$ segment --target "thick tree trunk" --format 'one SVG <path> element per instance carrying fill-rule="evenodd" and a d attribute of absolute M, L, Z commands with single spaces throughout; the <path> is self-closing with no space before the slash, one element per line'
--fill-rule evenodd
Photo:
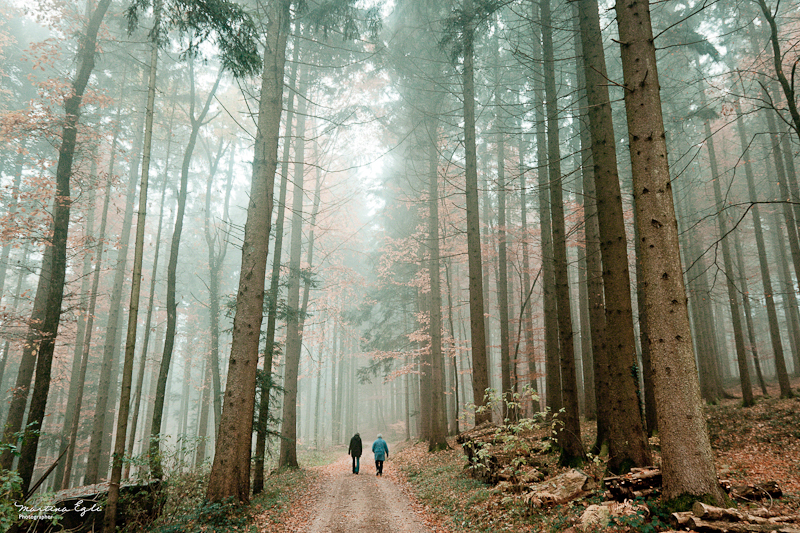
<path fill-rule="evenodd" d="M 253 493 L 258 494 L 263 491 L 264 479 L 264 465 L 267 441 L 267 425 L 269 416 L 269 403 L 272 381 L 272 370 L 274 355 L 276 351 L 275 338 L 280 275 L 283 244 L 286 199 L 288 187 L 288 172 L 291 142 L 290 141 L 294 119 L 295 91 L 297 87 L 297 76 L 301 39 L 294 39 L 289 84 L 290 91 L 285 122 L 285 139 L 281 161 L 281 176 L 279 197 L 276 216 L 273 261 L 268 298 L 268 306 L 265 350 L 264 369 L 259 406 L 254 466 Z"/>
<path fill-rule="evenodd" d="M 605 312 L 605 339 L 607 343 L 602 355 L 606 363 L 608 376 L 598 378 L 609 385 L 602 400 L 607 404 L 609 456 L 608 469 L 613 472 L 621 472 L 633 466 L 644 466 L 651 463 L 648 441 L 643 426 L 639 401 L 638 367 L 634 332 L 627 241 L 616 156 L 616 146 L 597 3 L 593 0 L 581 0 L 579 4 L 581 33 L 584 54 L 586 86 L 592 144 L 594 191 L 597 195 L 597 212 L 601 254 Z"/>
<path fill-rule="evenodd" d="M 641 261 L 653 377 L 663 461 L 663 497 L 666 502 L 687 494 L 710 497 L 713 501 L 723 502 L 724 495 L 718 484 L 700 396 L 689 323 L 678 241 L 677 225 L 673 202 L 653 37 L 648 3 L 641 0 L 616 4 L 625 88 L 625 101 L 629 134 L 636 216 L 641 240 Z"/>
<path fill-rule="evenodd" d="M 230 497 L 245 502 L 249 501 L 252 431 L 259 340 L 263 314 L 264 286 L 270 227 L 281 115 L 286 41 L 290 20 L 289 1 L 281 0 L 268 4 L 266 42 L 255 146 L 251 189 L 242 250 L 242 265 L 234 320 L 232 346 L 223 408 L 206 498 L 210 501 L 218 502 Z"/>

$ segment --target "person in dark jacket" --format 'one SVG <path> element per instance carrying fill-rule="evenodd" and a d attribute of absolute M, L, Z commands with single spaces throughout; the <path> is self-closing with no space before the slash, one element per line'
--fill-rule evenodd
<path fill-rule="evenodd" d="M 352 456 L 353 466 L 353 473 L 358 475 L 360 466 L 360 458 L 362 454 L 362 442 L 359 433 L 357 433 L 351 438 L 349 446 L 348 454 Z"/>
<path fill-rule="evenodd" d="M 381 434 L 378 434 L 377 437 L 372 446 L 377 472 L 376 473 L 377 476 L 382 476 L 384 462 L 388 457 L 389 453 L 388 446 L 385 440 L 383 439 Z"/>

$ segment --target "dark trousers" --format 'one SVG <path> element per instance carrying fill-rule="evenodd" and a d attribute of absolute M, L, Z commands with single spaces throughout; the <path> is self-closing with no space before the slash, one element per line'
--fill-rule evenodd
<path fill-rule="evenodd" d="M 382 475 L 384 461 L 382 460 L 377 460 L 375 461 L 377 473 L 380 475 Z"/>
<path fill-rule="evenodd" d="M 353 463 L 353 473 L 357 473 L 359 472 L 360 464 L 360 457 L 358 456 L 354 456 L 352 457 Z"/>

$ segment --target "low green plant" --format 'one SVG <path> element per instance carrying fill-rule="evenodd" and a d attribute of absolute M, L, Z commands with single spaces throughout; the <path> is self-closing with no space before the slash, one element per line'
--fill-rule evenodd
<path fill-rule="evenodd" d="M 7 531 L 16 520 L 18 514 L 18 510 L 14 504 L 14 497 L 22 492 L 22 479 L 16 471 L 11 471 L 0 468 L 0 531 Z"/>
<path fill-rule="evenodd" d="M 644 500 L 639 496 L 633 502 L 634 513 L 629 515 L 619 516 L 612 516 L 609 523 L 609 526 L 629 531 L 634 531 L 638 533 L 654 533 L 670 528 L 666 522 L 668 518 L 668 514 L 664 509 Z"/>

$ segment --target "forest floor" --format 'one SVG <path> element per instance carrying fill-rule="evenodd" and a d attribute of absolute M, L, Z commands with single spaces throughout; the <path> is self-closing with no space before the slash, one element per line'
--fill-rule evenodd
<path fill-rule="evenodd" d="M 451 438 L 450 449 L 428 454 L 426 443 L 406 443 L 403 449 L 393 453 L 382 478 L 376 478 L 368 453 L 362 460 L 362 473 L 358 476 L 351 474 L 349 458 L 343 454 L 332 464 L 305 469 L 306 475 L 282 508 L 263 508 L 256 520 L 258 531 L 265 533 L 370 531 L 419 533 L 492 532 L 553 532 L 578 531 L 580 516 L 589 505 L 599 503 L 603 498 L 602 489 L 566 504 L 550 508 L 532 508 L 522 497 L 475 480 L 468 475 L 467 460 L 460 446 Z M 718 475 L 734 484 L 776 481 L 783 491 L 784 497 L 752 503 L 739 502 L 739 509 L 749 511 L 763 506 L 784 514 L 800 514 L 800 398 L 777 399 L 778 389 L 769 388 L 770 397 L 758 397 L 755 407 L 747 409 L 740 408 L 741 399 L 728 399 L 706 408 Z M 591 530 L 615 532 L 646 532 L 668 531 L 667 516 L 656 499 L 630 506 L 626 515 L 615 518 L 609 526 Z M 602 458 L 584 466 L 584 471 L 602 486 L 603 467 Z M 564 471 L 555 464 L 557 458 L 552 454 L 542 469 L 551 477 Z M 592 438 L 592 423 L 587 423 L 584 437 L 588 445 Z M 656 465 L 660 460 L 656 441 Z M 792 383 L 797 392 L 800 379 Z"/>
<path fill-rule="evenodd" d="M 580 533 L 580 517 L 588 507 L 605 500 L 602 487 L 577 499 L 554 507 L 534 507 L 524 493 L 509 491 L 508 483 L 492 486 L 471 477 L 467 457 L 455 438 L 448 440 L 449 449 L 429 454 L 426 442 L 389 443 L 392 453 L 384 468 L 384 476 L 377 478 L 371 452 L 363 455 L 360 475 L 352 475 L 350 459 L 344 446 L 323 450 L 298 450 L 301 468 L 274 472 L 265 479 L 265 489 L 245 508 L 216 507 L 201 503 L 208 473 L 188 473 L 171 481 L 166 507 L 155 522 L 131 522 L 126 531 L 168 533 L 228 533 L 236 531 L 251 533 L 285 533 L 388 532 L 417 533 L 507 532 Z M 777 387 L 770 387 L 768 397 L 758 396 L 756 406 L 743 410 L 740 399 L 733 398 L 705 407 L 718 476 L 734 485 L 775 481 L 784 492 L 781 498 L 737 503 L 739 510 L 753 512 L 762 507 L 780 515 L 800 515 L 800 397 L 779 400 Z M 657 497 L 619 505 L 623 515 L 614 517 L 608 525 L 587 530 L 593 532 L 631 532 L 652 533 L 669 531 L 668 516 Z M 536 467 L 548 481 L 566 470 L 558 467 L 556 453 L 536 455 Z M 601 487 L 604 468 L 603 457 L 594 457 L 581 468 Z M 594 438 L 594 423 L 584 422 L 583 437 L 588 449 Z M 655 467 L 660 463 L 658 440 L 653 438 Z M 800 379 L 793 381 L 793 388 L 800 396 Z"/>

